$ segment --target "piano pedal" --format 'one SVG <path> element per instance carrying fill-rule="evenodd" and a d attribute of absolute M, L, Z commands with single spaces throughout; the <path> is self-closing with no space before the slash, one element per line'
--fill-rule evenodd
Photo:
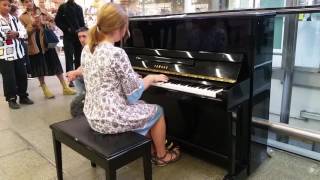
<path fill-rule="evenodd" d="M 174 143 L 172 141 L 168 141 L 166 138 L 165 145 L 165 146 L 167 150 L 171 150 L 174 146 Z"/>
<path fill-rule="evenodd" d="M 270 158 L 272 158 L 274 153 L 274 150 L 272 148 L 268 147 L 267 150 L 267 156 Z"/>

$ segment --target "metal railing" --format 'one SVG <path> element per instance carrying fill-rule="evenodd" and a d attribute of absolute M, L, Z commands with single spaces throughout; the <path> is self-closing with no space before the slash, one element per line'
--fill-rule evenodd
<path fill-rule="evenodd" d="M 270 130 L 288 135 L 307 140 L 309 140 L 320 143 L 320 133 L 318 132 L 308 130 L 292 127 L 289 126 L 289 125 L 281 123 L 277 123 L 254 117 L 253 116 L 252 121 L 256 126 L 257 126 L 270 129 Z"/>

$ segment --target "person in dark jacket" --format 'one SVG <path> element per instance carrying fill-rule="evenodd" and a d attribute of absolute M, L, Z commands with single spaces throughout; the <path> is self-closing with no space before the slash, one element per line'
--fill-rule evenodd
<path fill-rule="evenodd" d="M 58 27 L 62 30 L 64 34 L 63 37 L 63 41 L 65 54 L 66 66 L 66 72 L 76 69 L 80 66 L 80 59 L 82 47 L 79 41 L 76 31 L 77 30 L 81 27 L 85 27 L 83 12 L 82 8 L 72 0 L 68 0 L 67 2 L 60 5 L 57 12 L 55 19 L 55 22 Z"/>

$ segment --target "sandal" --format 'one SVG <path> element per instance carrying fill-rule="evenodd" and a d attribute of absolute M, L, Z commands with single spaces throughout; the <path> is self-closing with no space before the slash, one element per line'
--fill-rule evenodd
<path fill-rule="evenodd" d="M 181 155 L 180 152 L 179 148 L 174 148 L 171 150 L 167 150 L 163 157 L 159 157 L 155 155 L 152 158 L 152 162 L 157 166 L 162 167 L 174 162 L 178 161 L 179 160 Z M 170 160 L 164 160 L 169 154 L 170 156 Z"/>
<path fill-rule="evenodd" d="M 166 140 L 165 143 L 165 147 L 167 151 L 169 151 L 173 149 L 179 150 L 181 148 L 179 146 L 174 144 L 173 142 Z M 154 161 L 154 160 L 157 156 L 156 155 L 156 151 L 152 152 L 151 155 L 152 161 Z"/>

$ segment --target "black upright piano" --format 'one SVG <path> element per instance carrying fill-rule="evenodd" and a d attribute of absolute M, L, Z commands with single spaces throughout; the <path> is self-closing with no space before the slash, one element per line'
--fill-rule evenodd
<path fill-rule="evenodd" d="M 158 73 L 167 75 L 170 79 L 168 83 L 157 83 L 144 93 L 143 98 L 147 102 L 161 105 L 164 109 L 166 120 L 168 138 L 182 146 L 182 150 L 209 161 L 225 167 L 228 172 L 224 179 L 241 179 L 247 177 L 266 157 L 266 143 L 267 133 L 264 129 L 260 129 L 252 124 L 252 116 L 268 119 L 272 63 L 274 20 L 274 13 L 241 11 L 241 12 L 205 13 L 161 16 L 132 17 L 129 26 L 131 36 L 123 46 L 128 55 L 134 69 L 143 76 L 147 74 Z"/>

